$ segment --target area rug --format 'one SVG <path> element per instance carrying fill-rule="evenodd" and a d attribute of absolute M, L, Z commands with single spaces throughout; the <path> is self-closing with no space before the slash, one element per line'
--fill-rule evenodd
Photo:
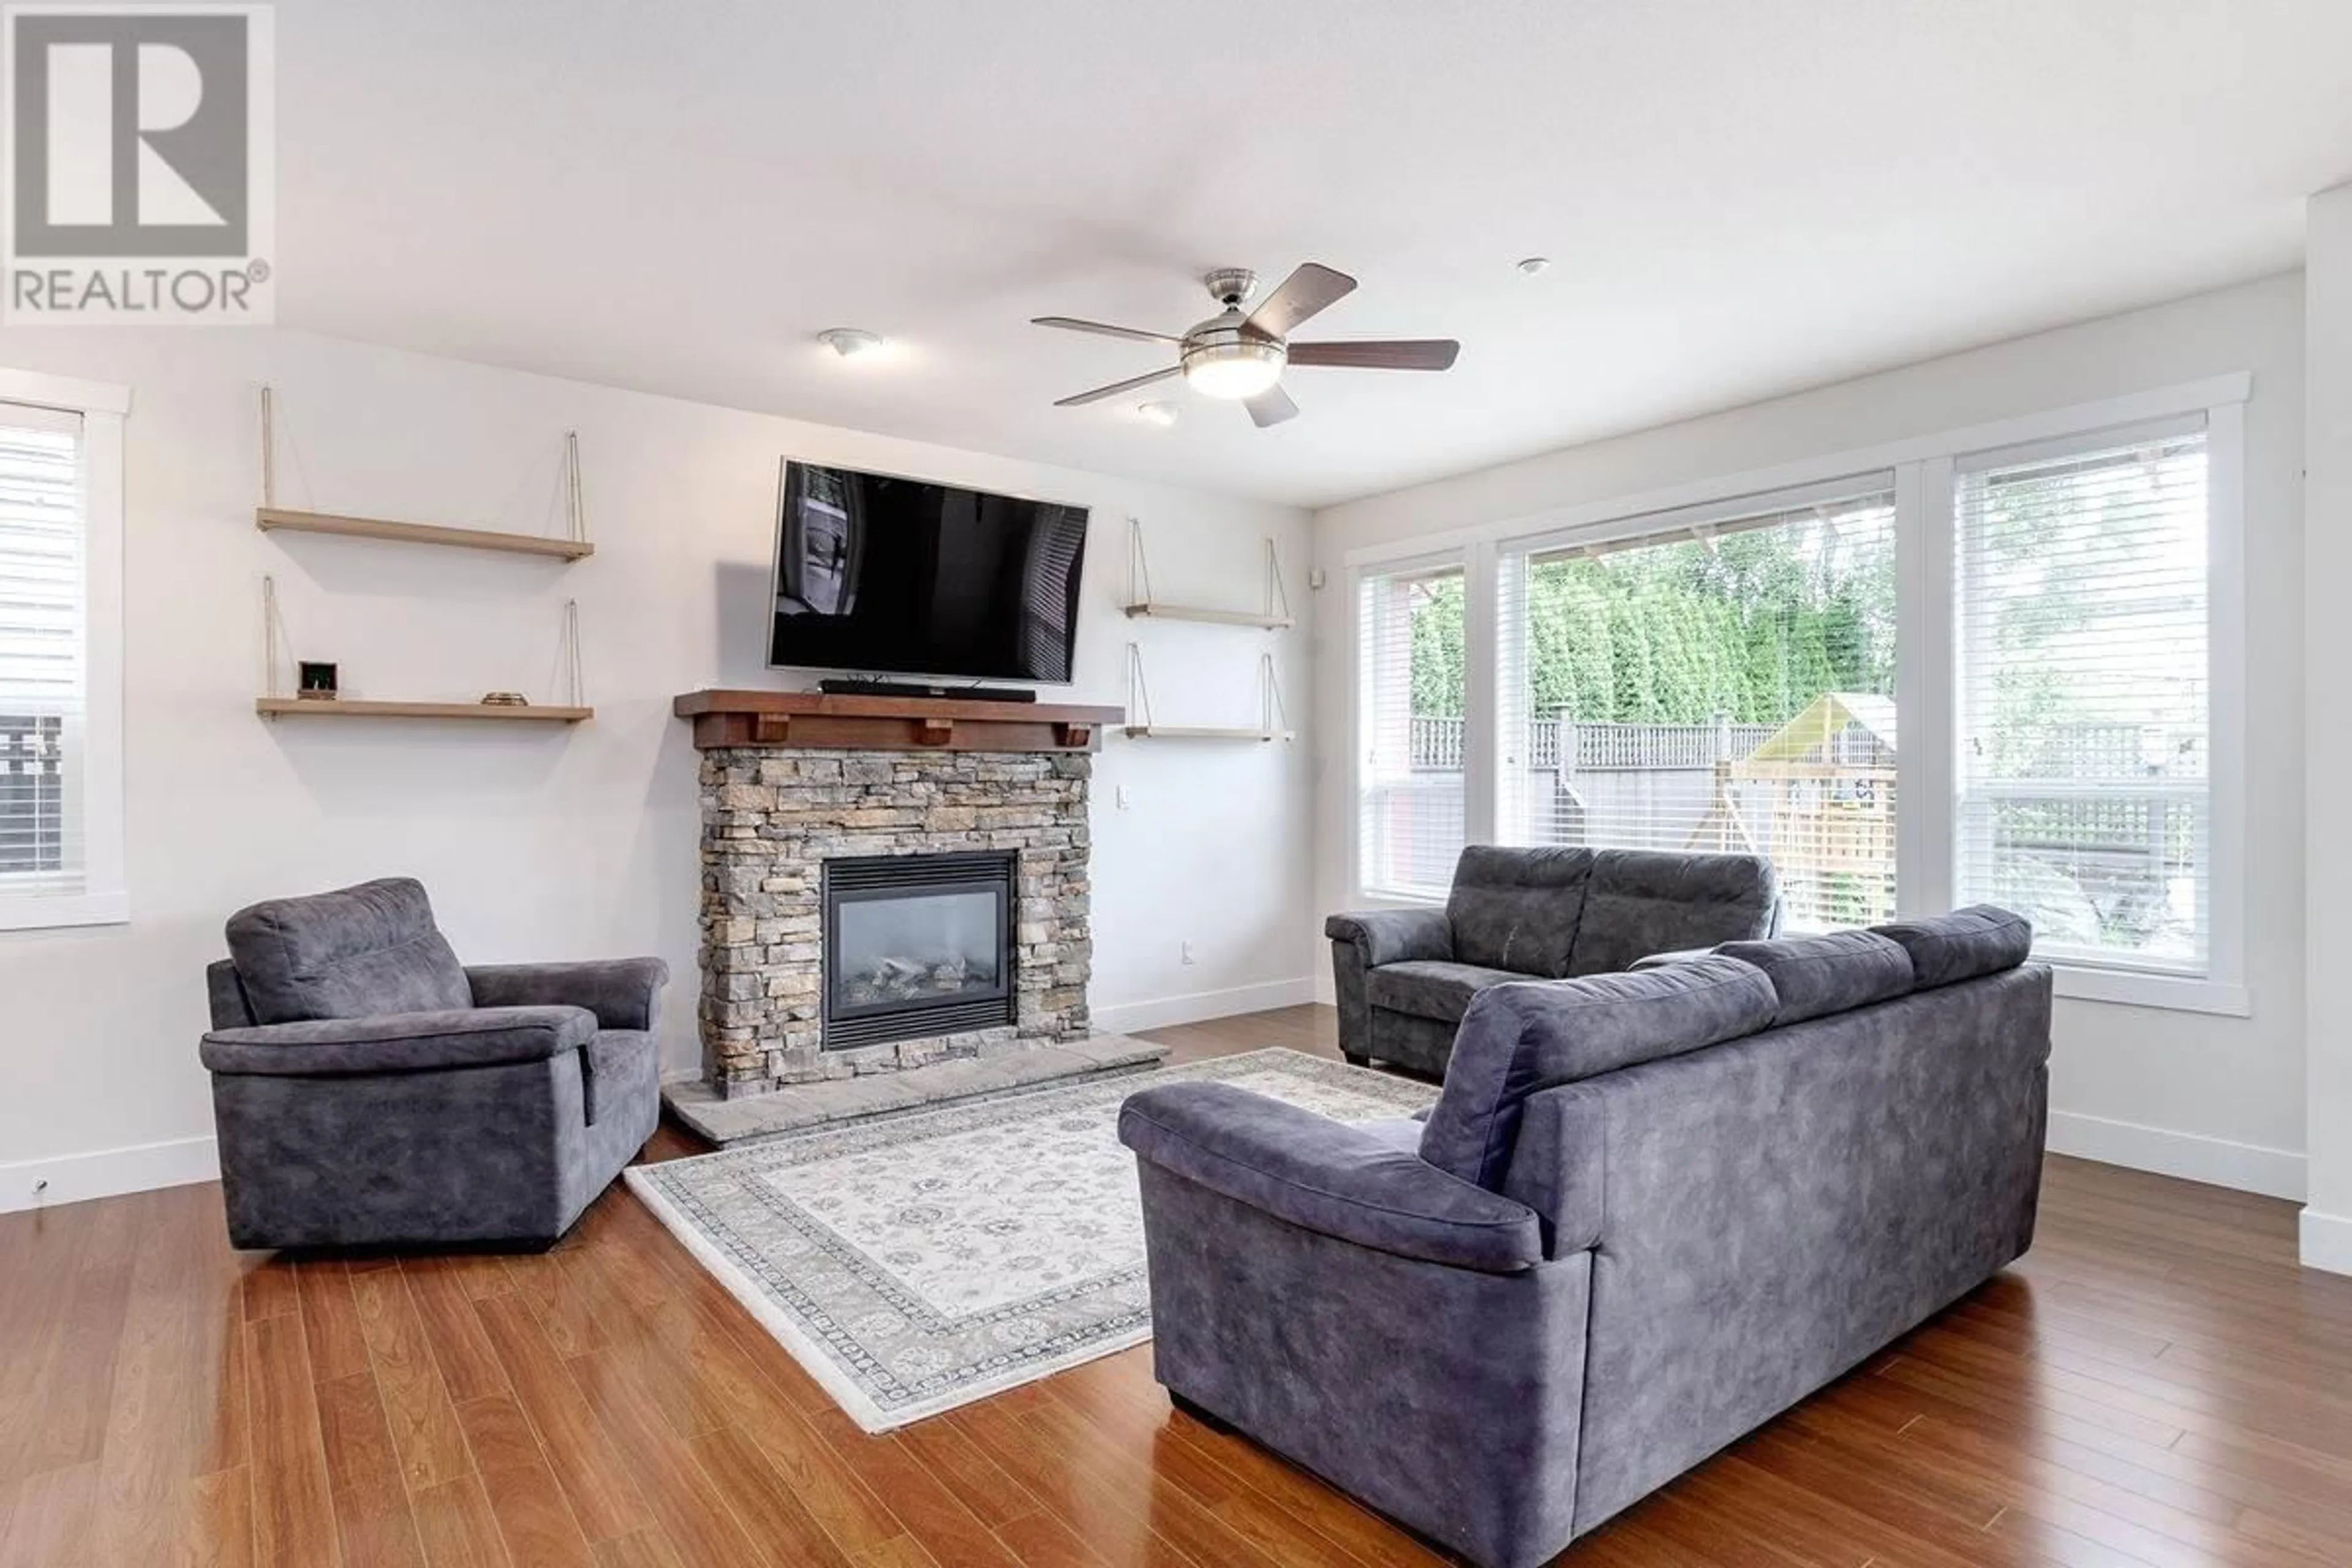
<path fill-rule="evenodd" d="M 1117 1110 L 1126 1097 L 1150 1084 L 1181 1080 L 1230 1082 L 1344 1121 L 1406 1116 L 1432 1102 L 1435 1089 L 1282 1049 L 1265 1049 L 1112 1080 L 1050 1087 L 795 1134 L 697 1158 L 630 1168 L 626 1177 L 638 1196 L 867 1432 L 887 1431 L 1141 1342 L 1151 1332 L 1135 1157 L 1116 1138 Z"/>

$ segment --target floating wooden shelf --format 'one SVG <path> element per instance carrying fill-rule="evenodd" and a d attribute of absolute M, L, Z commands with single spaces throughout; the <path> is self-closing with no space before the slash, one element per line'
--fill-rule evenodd
<path fill-rule="evenodd" d="M 515 705 L 373 700 L 338 699 L 331 700 L 264 697 L 256 700 L 256 713 L 271 721 L 282 717 L 367 719 L 478 720 L 547 723 L 578 723 L 593 719 L 595 710 L 586 706 Z"/>
<path fill-rule="evenodd" d="M 264 507 L 256 509 L 256 527 L 264 531 L 287 531 L 522 554 L 576 561 L 594 553 L 594 545 L 585 540 L 512 533 L 467 528 L 413 523 Z"/>
<path fill-rule="evenodd" d="M 1287 613 L 1275 614 L 1166 604 L 1138 603 L 1125 605 L 1125 613 L 1129 617 L 1186 621 L 1246 626 L 1272 630 L 1288 629 L 1295 623 Z"/>
<path fill-rule="evenodd" d="M 1237 728 L 1164 725 L 1146 723 L 1124 726 L 1124 732 L 1128 737 L 1137 739 L 1186 739 L 1262 742 L 1288 742 L 1294 739 L 1294 732 L 1286 730 L 1272 731 L 1255 728 Z"/>

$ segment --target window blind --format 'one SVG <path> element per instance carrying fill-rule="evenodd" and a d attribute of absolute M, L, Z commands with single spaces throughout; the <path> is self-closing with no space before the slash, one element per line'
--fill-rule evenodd
<path fill-rule="evenodd" d="M 17 405 L 0 405 L 0 899 L 77 894 L 84 890 L 85 843 L 77 784 L 86 710 L 85 584 L 80 421 L 77 416 Z"/>
<path fill-rule="evenodd" d="M 1412 898 L 1443 898 L 1465 841 L 1466 686 L 1464 569 L 1458 564 L 1364 573 L 1359 584 L 1359 747 L 1360 881 L 1366 891 Z"/>
<path fill-rule="evenodd" d="M 2193 974 L 2205 972 L 2210 950 L 2210 817 L 2207 438 L 2201 416 L 2146 430 L 1963 461 L 1956 486 L 1960 729 L 1956 878 L 1962 900 L 1999 902 L 2035 920 L 2038 952 L 2068 961 Z"/>
<path fill-rule="evenodd" d="M 1606 543 L 1507 549 L 1498 559 L 1498 833 L 1508 843 L 1760 853 L 1775 861 L 1792 928 L 1817 929 L 1889 919 L 1895 901 L 1895 498 L 1889 475 L 1657 517 L 1655 530 Z"/>

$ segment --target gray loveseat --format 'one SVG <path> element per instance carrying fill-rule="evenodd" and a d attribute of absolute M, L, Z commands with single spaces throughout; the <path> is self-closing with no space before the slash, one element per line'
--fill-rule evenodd
<path fill-rule="evenodd" d="M 1462 853 L 1444 907 L 1381 910 L 1330 916 L 1325 931 L 1331 940 L 1342 1053 L 1358 1066 L 1375 1059 L 1432 1074 L 1443 1074 L 1470 1000 L 1488 986 L 1515 981 L 1571 977 L 1627 970 L 1646 956 L 1775 934 L 1780 911 L 1778 884 L 1769 861 L 1755 856 L 1562 847 L 1471 847 Z"/>
<path fill-rule="evenodd" d="M 2052 986 L 2021 917 L 1983 907 L 1929 921 L 1785 942 L 1748 942 L 1637 973 L 1492 987 L 1472 1003 L 1443 1092 L 1425 1122 L 1343 1124 L 1226 1084 L 1177 1083 L 1144 1089 L 1124 1103 L 1119 1135 L 1139 1156 L 1159 1380 L 1187 1407 L 1242 1431 L 1486 1568 L 1534 1565 L 1920 1323 L 2023 1253 L 2034 1232 L 2045 1119 Z"/>
<path fill-rule="evenodd" d="M 423 887 L 404 878 L 256 905 L 233 915 L 226 929 L 231 957 L 207 969 L 213 1026 L 200 1046 L 212 1082 L 229 1234 L 237 1247 L 542 1246 L 554 1242 L 653 1134 L 659 1112 L 656 1012 L 668 970 L 660 959 L 463 967 L 436 924 Z"/>

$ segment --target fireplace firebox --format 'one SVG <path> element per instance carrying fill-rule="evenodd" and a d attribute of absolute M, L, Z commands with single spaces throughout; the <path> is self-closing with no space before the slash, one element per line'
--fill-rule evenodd
<path fill-rule="evenodd" d="M 950 1035 L 1011 1025 L 1017 1020 L 1012 895 L 1017 856 L 1008 853 L 942 853 L 829 859 L 823 865 L 823 1047 L 828 1050 Z"/>

